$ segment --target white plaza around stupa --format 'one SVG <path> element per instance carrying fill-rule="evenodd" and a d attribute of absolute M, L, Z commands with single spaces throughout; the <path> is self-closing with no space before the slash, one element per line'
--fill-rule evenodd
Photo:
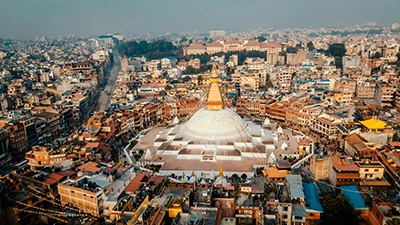
<path fill-rule="evenodd" d="M 224 104 L 218 85 L 219 77 L 215 65 L 210 76 L 211 85 L 205 105 L 194 113 L 188 121 L 179 121 L 176 117 L 171 124 L 151 137 L 145 137 L 146 141 L 142 139 L 137 148 L 145 148 L 141 163 L 157 164 L 162 165 L 160 172 L 167 175 L 174 174 L 178 175 L 195 173 L 196 176 L 211 177 L 214 171 L 218 171 L 222 167 L 225 175 L 240 174 L 244 173 L 253 177 L 255 168 L 265 166 L 280 158 L 281 154 L 297 154 L 297 143 L 304 137 L 293 136 L 291 131 L 278 127 L 267 118 L 262 125 L 242 118 Z M 150 130 L 147 135 L 152 135 Z"/>

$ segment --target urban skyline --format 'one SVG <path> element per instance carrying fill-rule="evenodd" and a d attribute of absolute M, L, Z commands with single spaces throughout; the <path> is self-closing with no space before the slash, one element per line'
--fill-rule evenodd
<path fill-rule="evenodd" d="M 5 0 L 0 11 L 0 19 L 3 23 L 0 33 L 0 38 L 8 38 L 27 39 L 37 36 L 65 36 L 71 34 L 78 36 L 87 36 L 105 33 L 121 33 L 127 35 L 154 33 L 199 31 L 217 29 L 231 30 L 236 29 L 251 29 L 271 27 L 277 28 L 292 27 L 298 27 L 343 26 L 359 24 L 375 21 L 380 25 L 387 25 L 399 22 L 396 11 L 400 6 L 400 2 L 394 0 L 374 1 L 370 0 L 364 1 L 346 1 L 342 0 L 336 1 L 330 0 L 321 2 L 315 0 L 289 1 L 278 1 L 274 0 L 264 1 L 259 0 L 248 2 L 222 0 L 215 2 L 210 1 L 192 2 L 187 2 L 179 0 L 170 2 L 161 2 L 157 0 L 136 2 L 125 0 L 116 2 L 108 1 L 51 1 L 47 0 L 35 1 L 29 1 L 23 0 L 18 2 Z"/>

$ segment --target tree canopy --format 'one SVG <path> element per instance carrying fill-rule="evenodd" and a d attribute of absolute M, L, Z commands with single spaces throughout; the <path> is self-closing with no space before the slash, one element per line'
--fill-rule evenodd
<path fill-rule="evenodd" d="M 176 46 L 172 42 L 165 40 L 157 40 L 153 42 L 142 41 L 138 42 L 134 41 L 123 43 L 120 45 L 119 50 L 120 55 L 131 57 L 144 56 L 150 59 L 158 59 L 163 58 L 169 56 L 178 56 L 182 54 L 182 49 Z"/>
<path fill-rule="evenodd" d="M 327 225 L 339 225 L 337 224 L 346 225 L 359 225 L 358 218 L 359 214 L 348 202 L 346 198 L 342 195 L 335 196 L 327 195 L 322 197 L 320 201 L 324 211 L 321 217 L 322 224 Z"/>
<path fill-rule="evenodd" d="M 335 43 L 331 45 L 330 45 L 326 51 L 325 52 L 327 55 L 336 57 L 337 56 L 343 57 L 345 55 L 346 51 L 345 45 L 342 43 Z"/>
<path fill-rule="evenodd" d="M 335 43 L 331 45 L 330 45 L 326 51 L 321 50 L 327 55 L 329 56 L 333 56 L 335 59 L 335 63 L 336 67 L 341 68 L 342 68 L 342 57 L 345 55 L 346 51 L 345 45 L 342 43 Z"/>
<path fill-rule="evenodd" d="M 258 36 L 257 39 L 259 42 L 263 42 L 267 40 L 264 36 Z"/>
<path fill-rule="evenodd" d="M 307 48 L 310 50 L 308 51 L 313 51 L 315 48 L 313 42 L 311 42 L 311 41 L 307 43 Z"/>

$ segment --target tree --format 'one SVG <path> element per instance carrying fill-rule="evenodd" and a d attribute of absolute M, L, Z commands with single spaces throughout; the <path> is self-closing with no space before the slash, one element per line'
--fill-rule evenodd
<path fill-rule="evenodd" d="M 271 80 L 268 80 L 266 83 L 266 87 L 269 88 L 273 88 L 274 86 Z"/>
<path fill-rule="evenodd" d="M 342 43 L 335 43 L 331 45 L 330 45 L 326 51 L 325 53 L 330 56 L 334 56 L 334 57 L 338 56 L 343 57 L 345 55 L 346 51 L 345 45 Z"/>
<path fill-rule="evenodd" d="M 184 74 L 194 74 L 198 73 L 198 70 L 195 69 L 191 66 L 187 66 L 184 72 Z"/>
<path fill-rule="evenodd" d="M 313 42 L 311 42 L 311 41 L 307 43 L 307 48 L 310 50 L 308 51 L 313 51 L 315 48 Z"/>
<path fill-rule="evenodd" d="M 322 50 L 325 54 L 329 56 L 333 56 L 335 60 L 335 64 L 337 68 L 341 68 L 342 66 L 342 57 L 345 55 L 346 51 L 345 45 L 341 43 L 334 43 L 328 47 L 328 50 L 324 51 Z"/>
<path fill-rule="evenodd" d="M 393 139 L 392 137 L 393 141 L 397 141 L 395 142 L 399 141 L 399 138 L 397 132 L 393 135 Z"/>
<path fill-rule="evenodd" d="M 232 177 L 234 180 L 238 180 L 239 178 L 239 177 L 235 172 L 233 175 L 232 173 Z"/>
<path fill-rule="evenodd" d="M 369 57 L 372 59 L 378 59 L 382 57 L 382 56 L 381 52 L 375 52 L 374 54 Z"/>
<path fill-rule="evenodd" d="M 167 85 L 165 88 L 166 91 L 171 90 L 173 87 L 171 85 Z"/>
<path fill-rule="evenodd" d="M 387 223 L 385 224 L 390 225 L 400 225 L 400 219 L 396 218 L 394 218 L 385 222 Z"/>
<path fill-rule="evenodd" d="M 257 39 L 259 42 L 263 42 L 267 40 L 264 36 L 258 36 Z"/>
<path fill-rule="evenodd" d="M 396 64 L 399 68 L 400 66 L 400 51 L 397 55 L 397 60 Z"/>
<path fill-rule="evenodd" d="M 288 46 L 286 52 L 289 53 L 297 53 L 299 47 L 295 46 L 297 47 Z"/>
<path fill-rule="evenodd" d="M 191 80 L 191 77 L 190 76 L 186 76 L 183 78 L 183 82 L 187 82 Z"/>
<path fill-rule="evenodd" d="M 180 41 L 181 44 L 187 41 L 188 39 L 184 36 L 183 36 Z"/>
<path fill-rule="evenodd" d="M 335 225 L 339 224 L 344 225 L 359 225 L 358 220 L 359 212 L 355 211 L 355 210 L 348 202 L 346 198 L 342 195 L 334 196 L 330 195 L 326 195 L 322 197 L 320 201 L 324 211 L 321 217 L 322 224 L 327 225 Z"/>

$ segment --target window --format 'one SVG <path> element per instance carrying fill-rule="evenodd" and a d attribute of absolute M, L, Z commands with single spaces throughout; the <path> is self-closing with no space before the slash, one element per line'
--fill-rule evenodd
<path fill-rule="evenodd" d="M 283 214 L 282 217 L 283 219 L 287 219 L 289 217 L 285 214 Z"/>
<path fill-rule="evenodd" d="M 283 209 L 283 211 L 288 211 L 288 207 L 286 206 L 284 206 Z"/>
<path fill-rule="evenodd" d="M 369 172 L 369 169 L 366 169 L 363 171 L 368 172 Z"/>
<path fill-rule="evenodd" d="M 379 169 L 374 169 L 374 172 L 379 172 Z"/>

